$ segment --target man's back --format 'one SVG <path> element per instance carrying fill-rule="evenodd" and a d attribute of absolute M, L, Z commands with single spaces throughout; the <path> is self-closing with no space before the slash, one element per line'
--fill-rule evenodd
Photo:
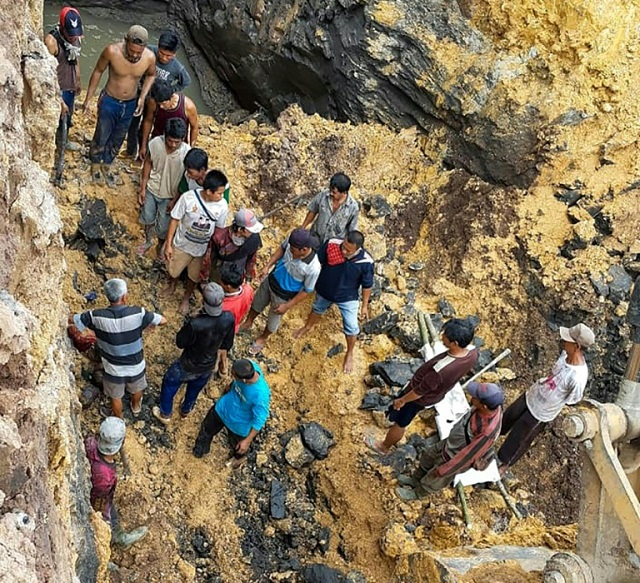
<path fill-rule="evenodd" d="M 186 323 L 177 334 L 176 343 L 178 347 L 184 349 L 180 359 L 180 363 L 185 371 L 196 374 L 204 373 L 214 368 L 217 357 L 218 349 L 228 350 L 232 347 L 235 335 L 235 321 L 232 312 L 224 311 L 218 316 L 210 316 L 206 314 L 201 314 Z"/>

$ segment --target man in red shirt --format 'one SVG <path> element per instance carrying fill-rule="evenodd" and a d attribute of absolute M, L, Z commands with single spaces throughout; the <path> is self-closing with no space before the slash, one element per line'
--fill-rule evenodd
<path fill-rule="evenodd" d="M 223 263 L 220 269 L 221 286 L 224 291 L 224 299 L 222 305 L 223 310 L 229 311 L 233 314 L 235 321 L 235 333 L 237 334 L 240 324 L 248 312 L 254 297 L 254 292 L 251 286 L 244 282 L 244 276 L 242 268 L 238 265 L 233 263 Z"/>
<path fill-rule="evenodd" d="M 381 454 L 387 454 L 392 447 L 401 440 L 404 435 L 406 428 L 420 411 L 439 402 L 456 383 L 473 368 L 478 358 L 478 353 L 474 346 L 469 346 L 473 339 L 475 329 L 467 322 L 460 319 L 452 319 L 445 323 L 442 333 L 442 342 L 448 350 L 429 360 L 418 369 L 400 396 L 394 400 L 388 413 L 388 417 L 394 424 L 389 430 L 383 441 L 375 440 L 372 435 L 366 435 L 365 442 L 368 447 Z"/>

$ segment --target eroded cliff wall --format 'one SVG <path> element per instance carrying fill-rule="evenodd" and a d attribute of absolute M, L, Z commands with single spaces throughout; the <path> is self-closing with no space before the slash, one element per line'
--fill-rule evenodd
<path fill-rule="evenodd" d="M 97 566 L 92 533 L 88 526 L 89 506 L 85 463 L 79 429 L 78 404 L 70 372 L 66 343 L 60 335 L 65 311 L 60 290 L 65 269 L 60 217 L 45 168 L 50 168 L 52 147 L 58 115 L 55 63 L 39 38 L 42 15 L 42 3 L 1 0 L 0 13 L 5 24 L 0 52 L 0 316 L 0 548 L 0 572 L 6 581 L 40 582 L 45 581 L 65 582 L 74 580 L 76 573 L 81 581 L 94 581 Z"/>

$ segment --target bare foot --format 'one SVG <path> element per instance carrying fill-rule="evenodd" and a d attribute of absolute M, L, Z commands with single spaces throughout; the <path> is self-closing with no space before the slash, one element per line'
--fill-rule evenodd
<path fill-rule="evenodd" d="M 164 298 L 166 298 L 172 296 L 175 292 L 176 287 L 175 284 L 169 284 L 160 292 L 160 296 Z"/>
<path fill-rule="evenodd" d="M 309 330 L 306 326 L 305 326 L 293 332 L 293 337 L 294 339 L 298 339 L 304 336 Z"/>
<path fill-rule="evenodd" d="M 247 331 L 251 329 L 253 322 L 248 323 L 250 322 L 244 321 L 246 322 L 241 323 L 240 328 L 239 326 L 239 331 Z"/>
<path fill-rule="evenodd" d="M 178 308 L 178 312 L 183 316 L 188 314 L 190 306 L 189 299 L 191 298 L 187 297 L 183 298 Z"/>
<path fill-rule="evenodd" d="M 346 374 L 351 374 L 353 371 L 353 354 L 349 353 L 348 352 L 345 356 L 343 368 L 343 372 Z"/>

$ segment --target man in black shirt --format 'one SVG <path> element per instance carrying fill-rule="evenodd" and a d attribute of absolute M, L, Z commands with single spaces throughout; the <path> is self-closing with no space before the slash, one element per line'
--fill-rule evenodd
<path fill-rule="evenodd" d="M 194 318 L 186 322 L 177 334 L 176 345 L 184 350 L 179 358 L 170 366 L 163 378 L 159 406 L 153 406 L 152 414 L 163 423 L 167 424 L 170 420 L 173 407 L 173 400 L 181 385 L 186 382 L 187 386 L 180 412 L 182 418 L 186 417 L 194 407 L 197 398 L 211 376 L 220 350 L 220 354 L 222 369 L 226 368 L 226 352 L 233 346 L 235 331 L 235 320 L 232 313 L 221 309 L 224 296 L 223 288 L 215 283 L 209 283 L 203 289 L 204 306 L 202 311 Z"/>

